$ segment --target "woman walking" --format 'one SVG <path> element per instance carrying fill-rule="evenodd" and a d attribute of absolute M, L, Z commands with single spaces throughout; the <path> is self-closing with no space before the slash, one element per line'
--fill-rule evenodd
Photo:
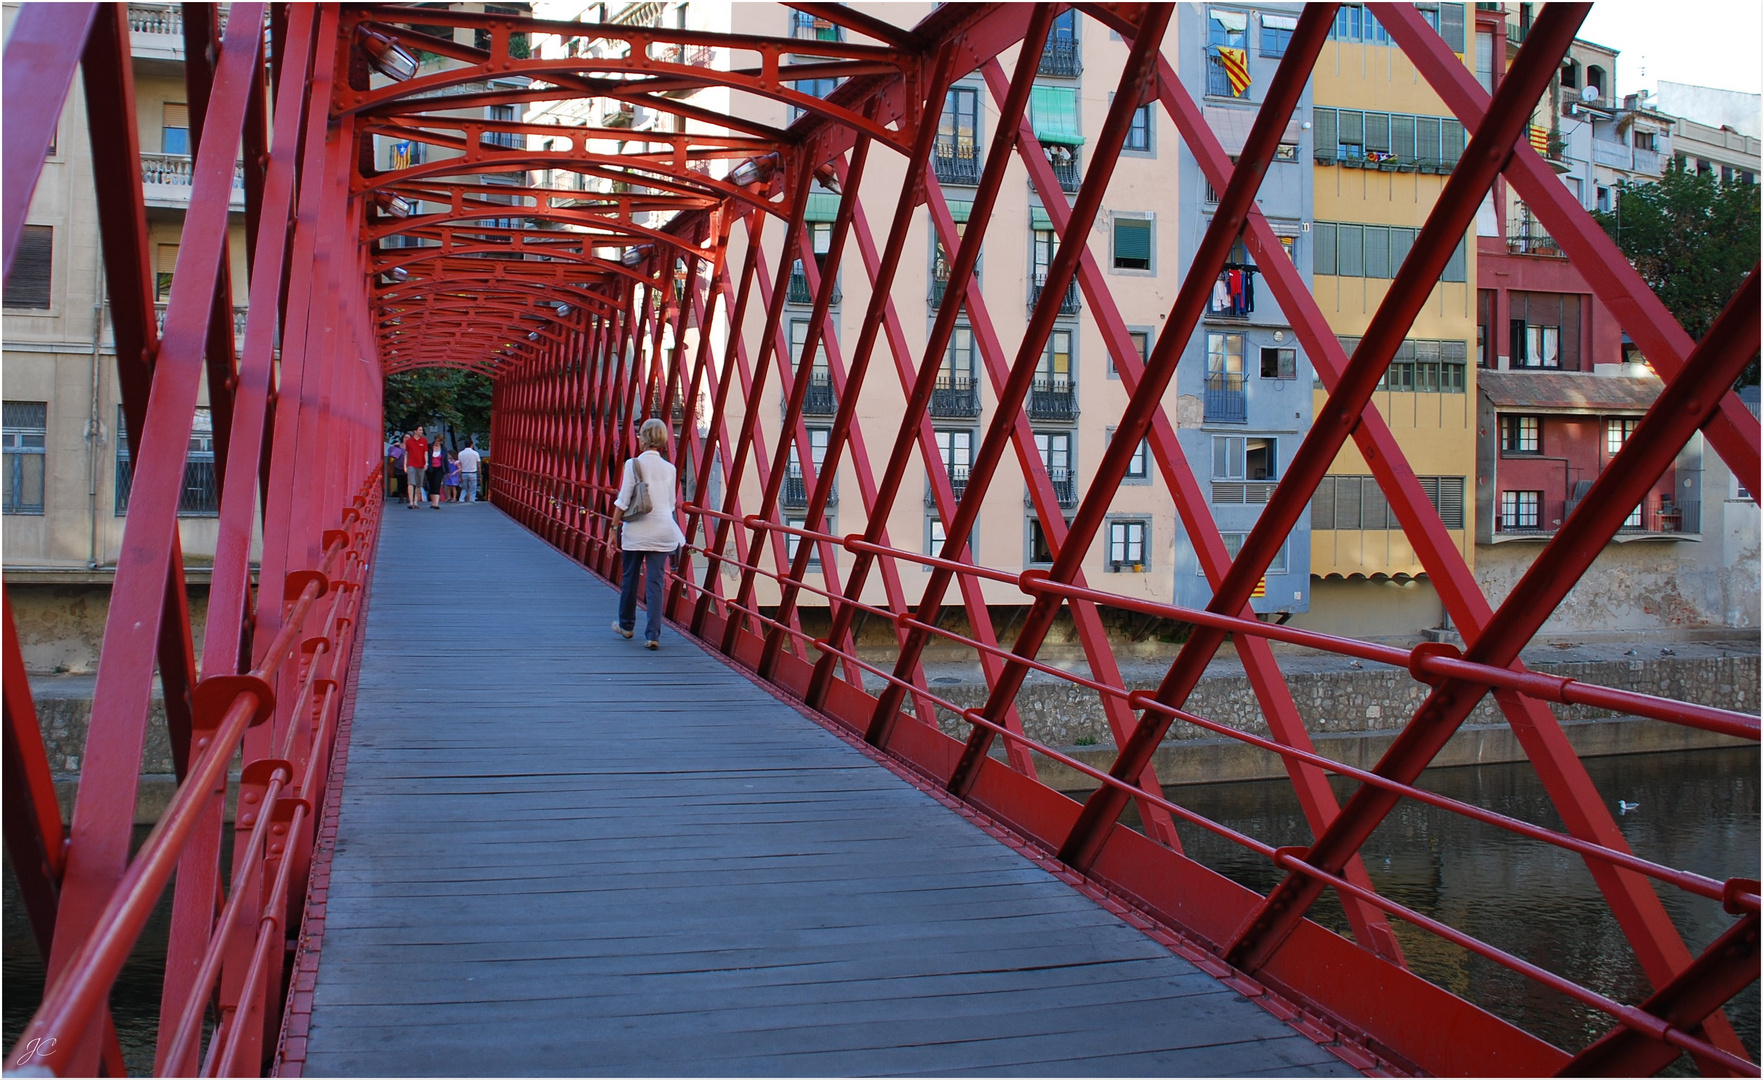
<path fill-rule="evenodd" d="M 438 430 L 430 447 L 424 476 L 426 491 L 432 508 L 438 510 L 442 499 L 443 488 L 449 461 L 442 439 L 442 435 Z"/>
<path fill-rule="evenodd" d="M 639 432 L 639 456 L 627 460 L 612 520 L 613 529 L 620 529 L 620 545 L 623 556 L 619 618 L 611 625 L 614 632 L 627 639 L 634 637 L 636 596 L 639 571 L 645 575 L 646 649 L 659 649 L 664 574 L 668 558 L 685 542 L 675 518 L 676 467 L 665 457 L 669 439 L 668 425 L 655 417 L 644 422 Z M 646 495 L 650 507 L 644 512 L 639 492 Z"/>

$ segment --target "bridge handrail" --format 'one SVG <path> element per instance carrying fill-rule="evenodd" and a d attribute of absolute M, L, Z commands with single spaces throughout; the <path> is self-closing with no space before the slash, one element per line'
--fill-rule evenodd
<path fill-rule="evenodd" d="M 1040 570 L 1011 573 L 837 534 L 681 501 L 678 512 L 798 539 L 1015 586 L 1025 594 L 1088 601 L 1400 668 L 1427 684 L 1455 678 L 1560 703 L 1586 705 L 1754 741 L 1760 737 L 1756 716 L 1522 669 L 1506 668 L 1465 660 L 1455 648 L 1436 644 L 1402 648 L 1052 581 Z M 786 635 L 805 656 L 809 650 L 832 657 L 972 725 L 989 730 L 1006 744 L 1024 748 L 1257 854 L 1281 870 L 1305 875 L 1603 1014 L 1626 1027 L 1737 1071 L 1751 1065 L 1692 1030 L 1675 1027 L 1647 1010 L 1618 1001 L 1304 860 L 1304 849 L 1279 848 L 1242 833 L 985 716 L 983 710 L 965 707 L 823 638 L 817 638 L 766 613 L 756 600 L 745 604 L 712 594 L 725 610 Z M 724 564 L 890 620 L 897 628 L 915 630 L 1125 702 L 1134 711 L 1152 710 L 1215 735 L 1519 836 L 1669 885 L 1689 895 L 1720 902 L 1729 913 L 1755 920 L 1760 906 L 1757 883 L 1746 879 L 1720 880 L 1653 861 L 1420 788 L 1161 703 L 1149 691 L 1114 686 L 917 619 L 914 614 L 859 601 L 761 564 L 757 546 L 744 558 L 718 553 Z M 611 551 L 616 541 L 595 529 L 612 518 L 595 504 L 609 505 L 614 485 L 552 478 L 502 465 L 517 487 L 549 488 L 548 503 L 553 511 L 567 512 L 566 531 L 591 546 Z M 667 572 L 690 597 L 706 593 L 682 565 Z M 688 544 L 684 550 L 712 555 L 702 544 Z"/>
<path fill-rule="evenodd" d="M 309 614 L 333 583 L 343 585 L 354 612 L 368 566 L 360 548 L 369 546 L 377 526 L 380 470 L 376 468 L 344 515 L 340 528 L 328 534 L 323 556 L 314 569 L 288 575 L 289 586 L 298 585 L 282 625 L 259 664 L 245 676 L 211 675 L 197 684 L 198 720 L 192 746 L 198 753 L 172 799 L 142 845 L 81 948 L 45 993 L 41 1004 L 15 1047 L 73 1045 L 97 1017 L 215 791 L 248 729 L 274 712 L 274 682 L 286 661 L 309 648 L 314 654 L 306 669 L 296 707 L 308 699 L 318 681 L 326 681 L 324 710 L 336 700 L 335 680 L 317 680 L 317 651 L 331 652 L 353 621 L 337 615 L 342 605 L 333 603 L 323 636 L 302 640 Z M 262 898 L 256 923 L 219 922 L 204 959 L 205 984 L 193 995 L 179 1023 L 182 1033 L 193 1013 L 196 1033 L 209 1003 L 207 991 L 234 927 L 253 927 L 255 943 L 247 985 L 263 977 L 262 957 L 267 931 L 277 924 L 276 904 L 285 893 L 294 858 L 280 857 L 275 892 Z M 277 761 L 244 854 L 239 859 L 226 911 L 239 915 L 245 882 L 258 873 L 272 827 L 281 832 L 281 823 L 272 821 L 271 807 L 288 779 L 286 757 L 299 724 L 290 724 L 282 750 L 285 758 Z M 223 1024 L 215 1031 L 211 1048 L 226 1046 L 218 1062 L 227 1075 L 240 1044 L 240 1023 Z M 314 752 L 302 777 L 302 794 L 329 761 Z M 278 854 L 290 855 L 303 818 L 292 818 Z M 175 1061 L 181 1065 L 195 1046 L 185 1037 Z M 204 715 L 217 717 L 211 734 L 201 734 Z M 337 561 L 350 555 L 341 578 L 333 582 Z M 311 812 L 304 797 L 294 809 Z M 204 685 L 220 692 L 203 694 Z"/>

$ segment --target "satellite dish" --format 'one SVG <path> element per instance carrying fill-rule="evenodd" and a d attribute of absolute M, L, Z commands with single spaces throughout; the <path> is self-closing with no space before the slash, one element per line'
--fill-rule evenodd
<path fill-rule="evenodd" d="M 1581 90 L 1580 95 L 1581 99 L 1587 103 L 1597 100 L 1600 96 L 1600 91 L 1598 87 L 1592 85 L 1588 85 Z"/>

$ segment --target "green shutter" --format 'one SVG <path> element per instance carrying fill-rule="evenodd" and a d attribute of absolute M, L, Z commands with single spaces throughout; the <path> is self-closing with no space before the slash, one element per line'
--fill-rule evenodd
<path fill-rule="evenodd" d="M 1052 231 L 1054 227 L 1050 216 L 1044 208 L 1036 206 L 1030 208 L 1031 218 L 1031 229 L 1035 231 Z"/>
<path fill-rule="evenodd" d="M 1458 55 L 1464 55 L 1466 47 L 1465 20 L 1464 7 L 1461 3 L 1450 2 L 1440 4 L 1441 36 L 1449 48 Z"/>
<path fill-rule="evenodd" d="M 1075 87 L 1034 85 L 1031 89 L 1031 112 L 1034 131 L 1037 139 L 1043 143 L 1053 143 L 1069 145 L 1080 145 L 1085 141 L 1079 133 L 1077 91 Z"/>
<path fill-rule="evenodd" d="M 1116 260 L 1140 260 L 1148 263 L 1151 257 L 1151 226 L 1149 221 L 1134 219 L 1116 219 L 1114 223 Z"/>
<path fill-rule="evenodd" d="M 1336 261 L 1337 239 L 1335 223 L 1315 222 L 1313 226 L 1313 273 L 1317 275 L 1335 275 L 1337 271 Z"/>
<path fill-rule="evenodd" d="M 1337 127 L 1336 122 L 1337 115 L 1335 109 L 1317 108 L 1314 112 L 1314 156 L 1318 162 L 1332 162 L 1336 159 L 1338 151 Z"/>
<path fill-rule="evenodd" d="M 809 193 L 805 212 L 804 220 L 812 222 L 831 222 L 836 219 L 840 196 L 827 192 L 817 192 Z"/>
<path fill-rule="evenodd" d="M 971 200 L 947 200 L 947 206 L 955 223 L 967 223 L 970 218 L 973 204 Z"/>

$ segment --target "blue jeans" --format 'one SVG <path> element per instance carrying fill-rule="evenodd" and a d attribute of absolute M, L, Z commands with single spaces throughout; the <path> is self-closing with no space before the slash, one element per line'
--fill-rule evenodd
<path fill-rule="evenodd" d="M 461 487 L 460 502 L 477 502 L 478 474 L 474 472 L 461 473 Z"/>
<path fill-rule="evenodd" d="M 647 641 L 659 641 L 662 618 L 664 577 L 667 560 L 671 553 L 658 551 L 623 551 L 622 582 L 619 606 L 619 624 L 627 632 L 634 631 L 636 622 L 635 606 L 639 571 L 646 568 L 645 601 L 647 620 L 644 636 Z"/>

